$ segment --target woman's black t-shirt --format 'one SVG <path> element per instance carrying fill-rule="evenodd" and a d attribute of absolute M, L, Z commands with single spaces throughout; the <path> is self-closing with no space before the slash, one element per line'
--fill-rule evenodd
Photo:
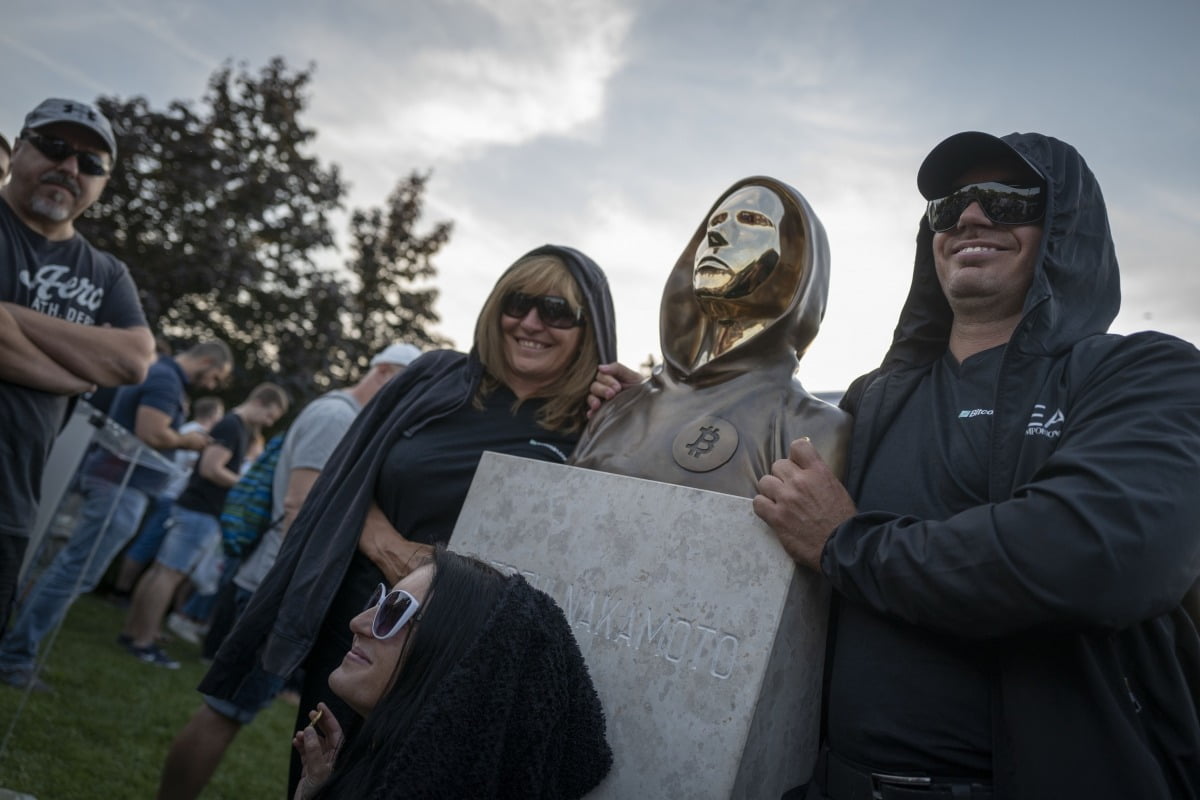
<path fill-rule="evenodd" d="M 394 527 L 409 540 L 423 544 L 448 543 L 483 451 L 490 451 L 556 463 L 565 463 L 579 438 L 577 433 L 568 435 L 547 430 L 537 423 L 536 416 L 544 401 L 536 399 L 526 400 L 514 413 L 511 409 L 517 398 L 507 387 L 501 387 L 485 398 L 483 410 L 469 403 L 451 414 L 429 423 L 410 437 L 402 437 L 390 449 L 378 475 L 375 488 L 375 500 Z"/>

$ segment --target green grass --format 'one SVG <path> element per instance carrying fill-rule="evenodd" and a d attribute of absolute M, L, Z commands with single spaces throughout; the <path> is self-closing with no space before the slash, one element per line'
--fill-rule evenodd
<path fill-rule="evenodd" d="M 89 594 L 75 603 L 53 647 L 42 677 L 55 688 L 53 694 L 33 693 L 24 708 L 6 750 L 0 753 L 0 786 L 45 800 L 147 800 L 154 797 L 162 764 L 172 738 L 201 702 L 195 688 L 204 672 L 197 647 L 176 640 L 165 647 L 183 666 L 178 670 L 167 670 L 137 661 L 114 643 L 125 612 Z M 237 736 L 202 798 L 206 800 L 285 797 L 291 728 L 297 710 L 278 700 Z M 21 691 L 0 684 L 0 739 L 5 735 L 22 699 Z"/>

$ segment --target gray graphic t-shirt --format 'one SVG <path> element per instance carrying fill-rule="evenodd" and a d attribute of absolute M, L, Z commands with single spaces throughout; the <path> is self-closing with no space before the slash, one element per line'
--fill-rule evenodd
<path fill-rule="evenodd" d="M 49 241 L 23 224 L 4 200 L 0 199 L 0 301 L 14 303 L 69 322 L 125 328 L 147 325 L 134 283 L 123 261 L 93 247 L 78 234 L 64 241 Z M 70 399 L 0 380 L 0 533 L 28 536 L 37 504 L 44 465 L 55 436 L 65 420 Z"/>

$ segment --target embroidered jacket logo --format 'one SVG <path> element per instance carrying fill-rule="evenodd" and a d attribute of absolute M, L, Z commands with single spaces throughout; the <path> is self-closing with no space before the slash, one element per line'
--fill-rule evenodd
<path fill-rule="evenodd" d="M 1065 417 L 1060 407 L 1047 416 L 1046 412 L 1047 406 L 1036 403 L 1026 430 L 1026 436 L 1041 436 L 1049 438 L 1058 438 L 1061 434 L 1061 426 L 1065 421 Z"/>

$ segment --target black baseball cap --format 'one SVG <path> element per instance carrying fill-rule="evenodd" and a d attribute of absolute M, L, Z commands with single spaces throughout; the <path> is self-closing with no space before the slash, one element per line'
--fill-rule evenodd
<path fill-rule="evenodd" d="M 932 200 L 947 196 L 954 188 L 953 183 L 967 170 L 982 163 L 997 163 L 1012 162 L 1022 165 L 1031 171 L 1031 176 L 1043 182 L 1040 171 L 1020 153 L 1001 138 L 983 132 L 971 131 L 952 135 L 933 148 L 924 160 L 918 172 L 917 181 L 918 188 L 925 200 Z"/>

